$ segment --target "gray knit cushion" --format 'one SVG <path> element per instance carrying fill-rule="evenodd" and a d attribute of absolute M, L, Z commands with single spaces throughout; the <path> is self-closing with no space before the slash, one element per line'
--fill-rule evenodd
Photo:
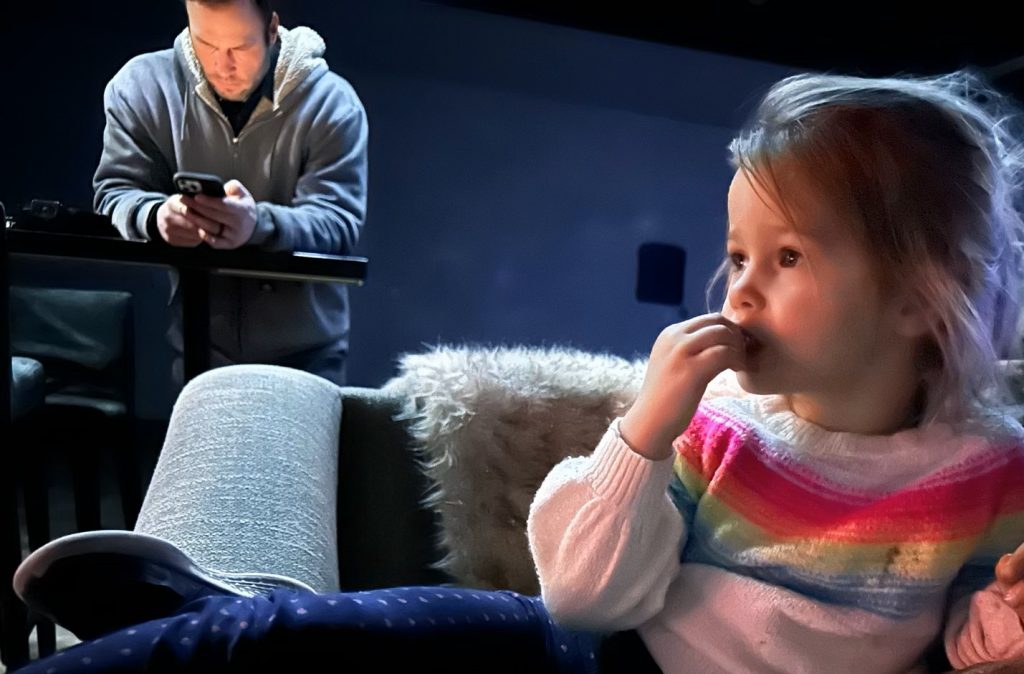
<path fill-rule="evenodd" d="M 325 379 L 293 369 L 264 365 L 240 365 L 214 369 L 192 380 L 181 393 L 173 411 L 165 443 L 134 530 L 170 541 L 207 568 L 228 572 L 280 574 L 302 581 L 320 592 L 338 589 L 336 530 L 337 451 L 341 406 L 341 389 Z"/>

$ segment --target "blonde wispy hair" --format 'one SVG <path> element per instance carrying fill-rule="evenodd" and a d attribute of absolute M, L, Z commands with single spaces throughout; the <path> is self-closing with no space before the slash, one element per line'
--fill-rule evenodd
<path fill-rule="evenodd" d="M 975 406 L 1004 396 L 998 361 L 1018 354 L 1024 221 L 1021 216 L 1024 157 L 1016 105 L 975 73 L 964 70 L 941 76 L 873 78 L 828 74 L 805 74 L 787 78 L 773 85 L 729 147 L 731 165 L 749 175 L 789 212 L 785 187 L 778 179 L 782 163 L 823 196 L 852 227 L 857 238 L 876 259 L 881 289 L 910 288 L 929 316 L 930 339 L 922 346 L 922 379 L 925 395 L 922 421 L 967 419 Z M 712 284 L 725 273 L 722 267 Z"/>

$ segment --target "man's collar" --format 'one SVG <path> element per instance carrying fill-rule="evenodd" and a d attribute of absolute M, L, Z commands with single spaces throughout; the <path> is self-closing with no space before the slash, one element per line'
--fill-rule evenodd
<path fill-rule="evenodd" d="M 274 87 L 275 73 L 277 66 L 280 49 L 280 39 L 277 39 L 271 49 L 270 59 L 267 71 L 260 85 L 256 90 L 263 96 L 273 103 L 274 99 Z"/>

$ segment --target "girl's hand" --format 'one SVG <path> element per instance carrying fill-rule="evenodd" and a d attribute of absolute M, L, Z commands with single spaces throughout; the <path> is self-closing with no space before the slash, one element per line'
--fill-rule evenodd
<path fill-rule="evenodd" d="M 1024 543 L 1012 553 L 1004 555 L 997 563 L 995 569 L 996 581 L 999 589 L 1003 594 L 1004 601 L 1024 620 Z"/>
<path fill-rule="evenodd" d="M 671 444 L 687 427 L 710 381 L 725 369 L 742 370 L 745 360 L 745 338 L 738 325 L 716 313 L 696 317 L 667 327 L 661 332 L 652 349 L 641 390 L 636 401 L 621 421 L 620 432 L 626 443 L 636 452 L 652 460 L 668 458 L 672 452 Z"/>

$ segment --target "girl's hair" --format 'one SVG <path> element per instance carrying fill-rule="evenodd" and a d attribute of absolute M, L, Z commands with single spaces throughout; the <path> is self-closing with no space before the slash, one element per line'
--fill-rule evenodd
<path fill-rule="evenodd" d="M 882 290 L 911 287 L 930 318 L 930 339 L 922 354 L 927 395 L 923 420 L 963 420 L 975 402 L 1003 392 L 997 361 L 1016 352 L 1022 268 L 1021 186 L 1024 179 L 1024 151 L 1014 128 L 1019 121 L 1014 104 L 972 72 L 960 71 L 943 76 L 874 78 L 821 74 L 799 75 L 782 80 L 769 90 L 751 119 L 729 146 L 733 168 L 744 170 L 788 212 L 793 212 L 778 178 L 783 163 L 831 203 L 876 261 Z"/>

